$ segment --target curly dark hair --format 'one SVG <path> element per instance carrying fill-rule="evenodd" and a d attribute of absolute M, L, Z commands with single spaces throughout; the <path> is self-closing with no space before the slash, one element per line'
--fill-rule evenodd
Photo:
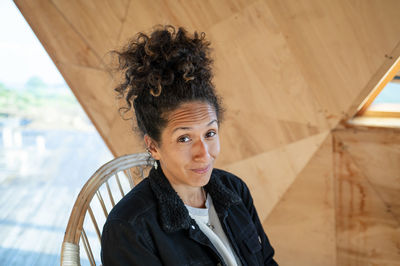
<path fill-rule="evenodd" d="M 169 25 L 165 26 L 156 26 L 150 35 L 140 32 L 120 51 L 113 51 L 118 55 L 119 65 L 118 70 L 123 71 L 125 77 L 123 82 L 115 90 L 121 98 L 125 98 L 127 104 L 119 109 L 124 113 L 134 108 L 138 127 L 143 135 L 148 134 L 154 141 L 161 143 L 161 133 L 167 124 L 168 114 L 178 108 L 181 104 L 194 101 L 206 102 L 214 107 L 219 122 L 221 122 L 223 110 L 221 106 L 221 100 L 216 94 L 212 79 L 212 60 L 210 56 L 210 42 L 206 40 L 204 32 L 189 35 L 185 29 L 180 26 L 176 32 L 175 27 Z"/>

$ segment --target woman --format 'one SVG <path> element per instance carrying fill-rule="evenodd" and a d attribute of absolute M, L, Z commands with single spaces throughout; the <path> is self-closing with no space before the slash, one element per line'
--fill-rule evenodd
<path fill-rule="evenodd" d="M 105 266 L 114 265 L 277 265 L 273 258 L 274 252 L 261 225 L 248 188 L 242 180 L 232 174 L 213 167 L 220 150 L 219 135 L 219 125 L 222 119 L 222 107 L 211 80 L 212 76 L 209 42 L 205 40 L 205 33 L 189 35 L 182 27 L 177 30 L 171 26 L 157 28 L 148 36 L 140 32 L 122 52 L 118 52 L 120 68 L 125 74 L 125 82 L 116 89 L 125 98 L 128 105 L 125 110 L 134 108 L 138 127 L 142 134 L 148 151 L 156 161 L 148 176 L 123 198 L 112 210 L 103 229 L 102 240 L 102 261 Z"/>

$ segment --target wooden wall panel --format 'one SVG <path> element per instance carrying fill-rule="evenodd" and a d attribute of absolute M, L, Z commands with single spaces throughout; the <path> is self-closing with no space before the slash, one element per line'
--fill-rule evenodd
<path fill-rule="evenodd" d="M 356 98 L 357 94 L 366 86 L 370 78 L 380 67 L 399 41 L 400 20 L 395 10 L 400 10 L 400 2 L 395 0 L 381 1 L 377 0 L 329 1 L 309 0 L 291 1 L 272 0 L 267 2 L 272 13 L 284 35 L 288 45 L 297 61 L 310 90 L 314 95 L 330 123 L 332 129 L 340 120 Z M 369 91 L 374 88 L 370 86 Z"/>
<path fill-rule="evenodd" d="M 233 106 L 228 109 L 225 121 L 222 125 L 221 133 L 221 144 L 223 148 L 221 155 L 218 159 L 219 165 L 228 165 L 269 151 L 309 137 L 320 133 L 320 129 L 314 126 L 296 122 L 274 119 L 265 114 L 260 114 L 254 113 L 244 110 L 238 110 Z M 232 150 L 227 148 L 232 146 L 236 148 Z M 247 124 L 242 124 L 241 121 L 247 121 Z M 267 137 L 262 137 L 267 132 Z"/>
<path fill-rule="evenodd" d="M 400 224 L 400 129 L 365 129 L 360 128 L 358 129 L 337 130 L 333 133 L 341 149 L 345 150 L 352 159 L 354 163 L 378 196 L 384 202 L 386 210 L 394 215 Z"/>
<path fill-rule="evenodd" d="M 98 57 L 103 59 L 107 53 L 117 47 L 119 38 L 121 33 L 122 25 L 124 23 L 128 8 L 129 0 L 122 0 L 116 1 L 108 0 L 104 1 L 88 0 L 83 1 L 75 0 L 63 1 L 65 0 L 53 0 L 54 5 L 71 25 L 71 26 L 87 44 Z"/>
<path fill-rule="evenodd" d="M 271 211 L 280 200 L 282 196 L 291 185 L 319 147 L 326 138 L 329 133 L 328 131 L 290 144 L 255 156 L 247 159 L 224 166 L 224 168 L 236 174 L 245 180 L 251 191 L 261 220 L 266 219 Z"/>
<path fill-rule="evenodd" d="M 400 222 L 385 202 L 382 196 L 376 188 L 375 184 L 371 183 L 365 173 L 357 166 L 357 162 L 347 150 L 351 149 L 349 142 L 343 142 L 341 138 L 336 138 L 335 134 L 334 156 L 335 174 L 336 222 L 337 254 L 337 261 L 338 265 L 400 265 Z M 391 164 L 389 168 L 380 168 L 382 172 L 389 172 L 397 169 L 391 168 L 397 164 Z M 373 164 L 374 160 L 369 162 Z"/>
<path fill-rule="evenodd" d="M 325 119 L 318 111 L 315 98 L 308 91 L 303 79 L 279 30 L 265 2 L 257 1 L 237 14 L 212 27 L 209 31 L 213 38 L 216 56 L 216 81 L 217 89 L 223 96 L 228 109 L 227 121 L 223 128 L 230 128 L 222 131 L 223 147 L 238 146 L 233 152 L 229 149 L 222 150 L 223 164 L 237 162 L 269 150 L 318 133 L 327 129 Z M 264 132 L 268 132 L 268 138 L 262 138 Z"/>
<path fill-rule="evenodd" d="M 280 265 L 347 265 L 345 264 L 336 264 L 335 218 L 333 186 L 332 145 L 332 135 L 325 135 L 324 140 L 303 169 L 299 173 L 294 181 L 271 212 L 267 219 L 265 219 L 263 224 L 265 229 L 276 252 L 276 258 Z"/>
<path fill-rule="evenodd" d="M 171 24 L 185 27 L 189 30 L 207 31 L 208 28 L 233 15 L 245 8 L 257 0 L 222 0 L 216 1 L 210 0 L 198 1 L 194 0 L 178 1 L 169 1 L 155 0 L 151 1 L 135 0 L 131 0 L 130 7 L 127 16 L 127 20 L 123 29 L 121 37 L 122 44 L 139 31 L 147 31 L 157 24 Z"/>
<path fill-rule="evenodd" d="M 237 14 L 213 26 L 209 31 L 213 36 L 216 55 L 216 83 L 228 103 L 229 107 L 249 112 L 278 120 L 290 121 L 318 127 L 324 129 L 323 120 L 318 118 L 317 106 L 314 97 L 310 93 L 298 67 L 292 57 L 292 53 L 287 44 L 278 25 L 265 1 L 257 1 Z"/>

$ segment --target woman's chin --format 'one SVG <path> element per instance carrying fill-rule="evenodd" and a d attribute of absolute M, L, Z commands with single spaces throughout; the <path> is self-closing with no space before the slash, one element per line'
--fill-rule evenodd
<path fill-rule="evenodd" d="M 193 173 L 192 176 L 193 186 L 198 187 L 202 187 L 208 184 L 209 181 L 211 176 L 211 171 L 208 171 L 208 172 L 200 174 L 198 173 Z"/>

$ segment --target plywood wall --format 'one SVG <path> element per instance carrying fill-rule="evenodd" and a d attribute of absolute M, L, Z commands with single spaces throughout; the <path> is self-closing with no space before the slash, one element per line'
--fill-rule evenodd
<path fill-rule="evenodd" d="M 232 171 L 246 180 L 253 194 L 258 211 L 266 229 L 273 236 L 271 242 L 277 246 L 277 256 L 289 266 L 298 261 L 307 266 L 316 259 L 319 265 L 333 265 L 348 259 L 341 248 L 348 249 L 346 241 L 352 241 L 353 234 L 338 234 L 342 228 L 334 221 L 349 211 L 345 208 L 339 213 L 336 204 L 350 200 L 346 195 L 338 201 L 338 181 L 348 178 L 340 167 L 347 164 L 347 158 L 337 157 L 332 148 L 338 149 L 331 133 L 342 119 L 352 116 L 360 104 L 400 54 L 400 15 L 400 1 L 394 0 L 298 0 L 185 0 L 115 0 L 14 0 L 111 150 L 116 156 L 128 153 L 145 151 L 142 142 L 131 130 L 131 125 L 120 118 L 113 88 L 118 81 L 108 68 L 110 50 L 120 47 L 138 31 L 149 31 L 154 24 L 171 24 L 205 32 L 213 44 L 215 60 L 215 82 L 218 92 L 224 97 L 227 114 L 221 133 L 222 150 L 217 166 Z M 315 250 L 306 250 L 304 244 L 314 240 Z M 385 146 L 367 147 L 366 154 L 376 154 L 371 151 Z M 362 166 L 371 168 L 367 172 L 380 171 L 372 166 Z M 361 153 L 362 145 L 354 150 L 354 154 Z M 393 177 L 389 174 L 384 179 L 391 183 Z M 395 161 L 390 161 L 386 167 L 390 170 Z M 390 195 L 400 191 L 396 186 Z M 366 168 L 358 171 L 366 173 Z"/>
<path fill-rule="evenodd" d="M 322 265 L 326 266 L 335 265 L 348 265 L 336 263 L 336 245 L 335 212 L 334 177 L 332 155 L 332 135 L 330 134 L 324 138 L 320 147 L 316 150 L 307 164 L 298 174 L 296 178 L 277 204 L 263 224 L 266 231 L 274 245 L 276 252 L 276 259 L 283 265 Z"/>
<path fill-rule="evenodd" d="M 335 202 L 337 259 L 338 265 L 400 265 L 400 130 L 382 129 L 343 129 L 334 131 L 333 135 L 334 145 L 334 184 Z"/>

